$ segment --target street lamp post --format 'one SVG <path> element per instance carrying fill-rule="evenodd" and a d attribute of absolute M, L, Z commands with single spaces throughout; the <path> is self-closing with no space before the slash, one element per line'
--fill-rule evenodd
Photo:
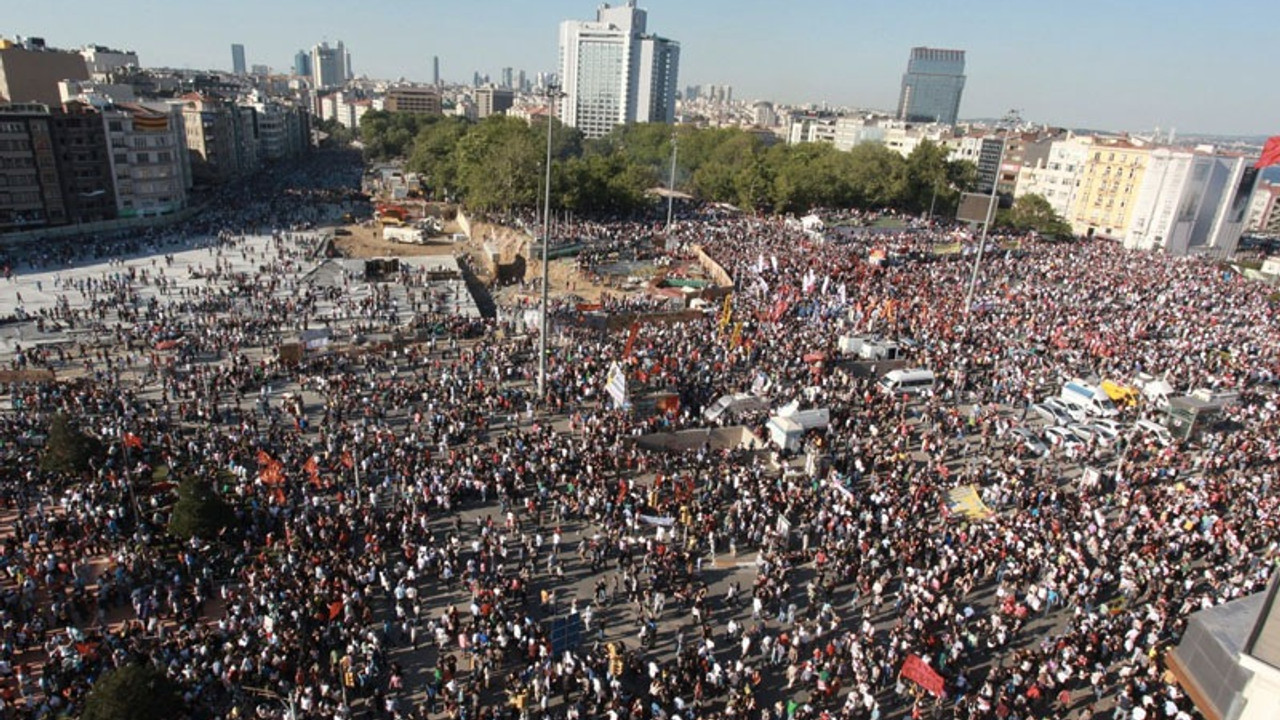
<path fill-rule="evenodd" d="M 562 96 L 557 85 L 550 84 L 546 87 L 544 95 L 547 100 L 547 141 L 544 198 L 542 250 L 541 311 L 539 343 L 538 390 L 539 400 L 545 400 L 547 392 L 547 370 L 549 315 L 549 263 L 551 172 L 552 148 L 552 129 L 554 118 L 554 100 Z"/>
<path fill-rule="evenodd" d="M 674 127 L 672 133 L 672 150 L 670 172 L 666 226 L 666 234 L 670 234 L 673 217 L 673 208 L 675 188 L 675 180 L 678 149 L 678 136 Z"/>
<path fill-rule="evenodd" d="M 964 310 L 967 319 L 971 311 L 973 297 L 975 292 L 989 229 L 994 214 L 997 196 L 997 192 L 1003 160 L 1007 143 L 1007 138 L 1002 138 L 1000 151 L 991 188 L 987 213 L 984 222 L 977 253 L 966 296 Z"/>

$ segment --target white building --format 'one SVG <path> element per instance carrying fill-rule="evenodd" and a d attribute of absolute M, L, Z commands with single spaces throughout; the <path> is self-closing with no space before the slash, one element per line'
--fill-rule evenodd
<path fill-rule="evenodd" d="M 122 51 L 100 46 L 87 46 L 80 50 L 91 79 L 100 82 L 105 82 L 111 72 L 127 67 L 140 67 L 137 53 L 133 51 Z"/>
<path fill-rule="evenodd" d="M 647 12 L 635 6 L 635 0 L 629 0 L 625 5 L 614 7 L 605 4 L 598 9 L 596 21 L 563 21 L 560 27 L 560 59 L 563 96 L 560 116 L 565 124 L 579 129 L 588 138 L 606 136 L 616 125 L 631 122 L 671 122 L 674 117 L 680 46 L 676 42 L 646 34 Z"/>
<path fill-rule="evenodd" d="M 183 113 L 180 107 L 167 105 L 149 106 L 131 103 L 103 107 L 102 114 L 105 125 L 114 181 L 118 214 L 123 218 L 166 214 L 185 208 L 191 178 L 187 153 L 184 143 Z"/>
<path fill-rule="evenodd" d="M 836 120 L 834 128 L 834 143 L 837 149 L 847 152 L 858 145 L 870 142 L 884 142 L 886 135 L 886 130 L 874 121 L 870 121 L 863 117 L 841 117 Z"/>
<path fill-rule="evenodd" d="M 1041 195 L 1047 200 L 1055 212 L 1062 217 L 1069 217 L 1087 158 L 1089 143 L 1087 138 L 1068 137 L 1051 143 L 1047 160 L 1032 166 L 1024 165 L 1020 168 L 1014 194 L 1015 198 L 1030 194 Z"/>
<path fill-rule="evenodd" d="M 1246 173 L 1245 157 L 1218 154 L 1212 146 L 1199 146 L 1194 151 L 1163 148 L 1151 151 L 1145 175 L 1136 197 L 1124 243 L 1127 248 L 1162 251 L 1177 256 L 1200 252 L 1226 257 L 1234 252 L 1243 230 L 1256 172 Z"/>

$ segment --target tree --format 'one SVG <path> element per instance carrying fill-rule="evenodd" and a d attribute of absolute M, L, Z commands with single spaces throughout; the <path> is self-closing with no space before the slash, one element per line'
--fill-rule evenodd
<path fill-rule="evenodd" d="M 330 118 L 330 119 L 319 121 L 315 128 L 328 136 L 326 143 L 338 147 L 347 147 L 355 138 L 355 132 L 338 122 L 336 119 Z"/>
<path fill-rule="evenodd" d="M 206 540 L 213 538 L 233 521 L 234 513 L 230 506 L 214 490 L 209 482 L 196 478 L 187 478 L 180 483 L 178 490 L 178 499 L 174 506 L 169 524 L 169 530 L 172 535 L 183 540 L 188 540 L 194 537 Z"/>
<path fill-rule="evenodd" d="M 1068 238 L 1072 236 L 1071 226 L 1052 207 L 1046 198 L 1037 194 L 1027 194 L 1016 199 L 1010 209 L 1000 211 L 997 215 L 996 226 L 1012 229 L 1021 232 L 1034 231 L 1043 236 L 1054 238 Z"/>
<path fill-rule="evenodd" d="M 159 669 L 149 663 L 133 662 L 108 672 L 98 679 L 86 699 L 82 720 L 168 720 L 181 716 L 185 709 L 179 686 L 164 675 Z"/>
<path fill-rule="evenodd" d="M 87 435 L 72 425 L 69 419 L 63 414 L 56 414 L 51 420 L 46 444 L 40 464 L 43 470 L 52 472 L 69 473 L 79 473 L 89 469 L 91 460 L 102 453 L 102 443 L 95 438 Z"/>

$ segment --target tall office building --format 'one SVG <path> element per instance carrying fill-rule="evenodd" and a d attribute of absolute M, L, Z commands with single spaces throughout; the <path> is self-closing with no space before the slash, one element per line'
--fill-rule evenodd
<path fill-rule="evenodd" d="M 346 52 L 342 42 L 338 41 L 336 47 L 331 47 L 326 40 L 321 44 L 313 47 L 311 55 L 311 67 L 314 87 L 318 89 L 338 88 L 344 85 L 349 76 L 348 71 L 349 56 Z"/>
<path fill-rule="evenodd" d="M 964 51 L 917 47 L 912 49 L 906 73 L 903 75 L 898 110 L 898 119 L 913 122 L 935 122 L 954 125 L 957 120 L 961 98 L 965 83 L 964 66 Z"/>
<path fill-rule="evenodd" d="M 513 89 L 485 87 L 477 90 L 475 94 L 476 108 L 476 115 L 479 120 L 505 111 L 513 107 L 514 95 Z"/>
<path fill-rule="evenodd" d="M 505 67 L 501 69 L 501 87 L 503 88 L 510 89 L 514 87 L 514 70 L 510 67 Z"/>
<path fill-rule="evenodd" d="M 672 122 L 674 115 L 680 49 L 678 43 L 646 32 L 647 12 L 636 7 L 635 0 L 628 0 L 624 6 L 601 5 L 595 21 L 564 21 L 560 27 L 560 77 L 565 95 L 561 105 L 561 119 L 569 126 L 578 128 L 588 138 L 606 135 L 618 124 L 630 122 Z"/>
<path fill-rule="evenodd" d="M 305 50 L 300 50 L 295 54 L 293 71 L 295 76 L 307 77 L 312 75 L 311 56 Z"/>
<path fill-rule="evenodd" d="M 433 85 L 438 87 L 440 84 L 440 61 L 439 56 L 433 56 Z"/>
<path fill-rule="evenodd" d="M 235 75 L 245 75 L 247 71 L 245 49 L 242 44 L 231 44 L 232 66 L 232 70 Z"/>

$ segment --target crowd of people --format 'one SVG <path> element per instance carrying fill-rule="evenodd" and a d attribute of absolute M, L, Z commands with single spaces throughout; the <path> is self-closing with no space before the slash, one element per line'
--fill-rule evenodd
<path fill-rule="evenodd" d="M 79 379 L 12 383 L 4 419 L 0 498 L 11 519 L 3 538 L 0 677 L 3 717 L 32 718 L 78 711 L 102 674 L 133 662 L 152 663 L 180 687 L 191 717 L 710 718 L 1186 719 L 1195 712 L 1163 662 L 1192 613 L 1263 589 L 1276 562 L 1277 312 L 1265 288 L 1206 263 L 1126 252 L 1103 240 L 1055 244 L 1029 238 L 986 255 L 972 302 L 966 296 L 973 258 L 900 254 L 961 237 L 949 227 L 830 234 L 825 241 L 779 219 L 685 212 L 665 239 L 666 253 L 686 264 L 695 245 L 733 279 L 732 297 L 697 319 L 613 333 L 571 322 L 573 303 L 558 305 L 544 400 L 536 393 L 537 338 L 506 320 L 459 321 L 410 308 L 404 321 L 438 330 L 422 342 L 314 353 L 286 362 L 269 349 L 277 331 L 314 319 L 318 291 L 295 277 L 319 242 L 308 225 L 350 194 L 351 172 L 318 162 L 288 180 L 295 190 L 241 199 L 236 212 L 204 227 L 212 257 L 202 291 L 164 275 L 165 256 L 115 263 L 98 280 L 57 280 L 67 300 L 38 319 L 49 324 L 99 323 L 117 344 L 77 353 L 22 347 L 10 368 L 48 367 Z M 1169 446 L 1135 432 L 1108 446 L 1096 437 L 1077 455 L 1031 453 L 1012 431 L 1028 424 L 1026 408 L 1074 376 L 1126 379 L 1141 371 L 1165 376 L 1182 389 L 1205 387 L 1239 393 L 1224 422 Z M 697 444 L 686 451 L 648 450 L 639 435 L 702 426 L 701 411 L 723 394 L 754 390 L 773 403 L 829 408 L 830 425 L 806 438 L 807 463 L 787 452 Z M 898 340 L 912 364 L 934 369 L 939 384 L 922 398 L 889 395 L 876 388 L 877 369 L 840 361 L 839 337 L 871 333 Z M 202 484 L 234 513 L 218 531 L 180 540 L 168 533 L 177 478 Z M 41 469 L 41 439 L 56 414 L 76 420 L 102 447 L 78 474 Z M 622 250 L 653 247 L 660 225 L 648 220 L 581 224 L 607 247 L 588 266 Z M 235 280 L 217 260 L 256 233 L 271 234 L 256 274 Z M 948 507 L 949 491 L 972 486 L 992 512 L 975 518 Z M 945 691 L 936 696 L 900 672 L 909 658 L 941 677 Z M 625 371 L 633 408 L 617 408 L 605 386 L 615 362 Z M 666 302 L 635 296 L 602 302 L 604 312 L 649 313 Z M 176 362 L 158 362 L 153 349 L 175 332 L 191 339 Z M 662 391 L 680 400 L 644 417 L 638 410 L 645 395 Z M 1082 483 L 1083 467 L 1105 468 L 1098 483 Z M 139 283 L 163 289 L 137 303 Z M 766 443 L 759 416 L 747 426 Z"/>

